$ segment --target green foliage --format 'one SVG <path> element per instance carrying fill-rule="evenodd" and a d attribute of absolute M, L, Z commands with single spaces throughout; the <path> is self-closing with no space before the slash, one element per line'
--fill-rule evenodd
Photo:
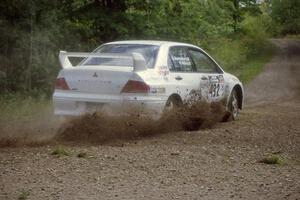
<path fill-rule="evenodd" d="M 60 157 L 63 156 L 69 156 L 70 154 L 63 146 L 59 146 L 50 154 L 52 155 L 56 155 Z"/>
<path fill-rule="evenodd" d="M 245 19 L 245 15 L 257 15 L 261 14 L 261 9 L 260 11 L 259 4 L 255 1 L 257 0 L 227 0 L 224 2 L 229 2 L 231 6 L 229 8 L 231 14 L 232 20 L 232 24 L 234 31 L 235 35 L 236 34 L 240 31 L 240 23 Z"/>
<path fill-rule="evenodd" d="M 264 15 L 259 15 L 261 16 L 249 16 L 241 23 L 241 27 L 244 37 L 244 42 L 243 40 L 244 46 L 248 47 L 248 56 L 253 56 L 251 57 L 258 55 L 264 51 L 267 44 L 267 40 L 265 39 L 269 37 L 269 36 L 268 32 L 270 19 L 268 16 Z"/>
<path fill-rule="evenodd" d="M 33 89 L 43 90 L 45 92 L 50 92 L 52 83 L 56 73 L 58 64 L 56 57 L 57 39 L 54 40 L 55 35 L 59 32 L 59 27 L 57 27 L 56 22 L 58 19 L 57 11 L 55 9 L 55 3 L 44 0 L 42 1 L 32 1 L 26 0 L 22 1 L 6 1 L 1 3 L 0 10 L 0 25 L 1 29 L 0 40 L 0 57 L 4 59 L 0 59 L 0 72 L 2 70 L 3 78 L 0 82 L 0 90 L 9 92 L 14 91 L 30 91 Z"/>
<path fill-rule="evenodd" d="M 216 41 L 215 41 L 211 47 L 210 51 L 225 70 L 234 71 L 238 69 L 242 64 L 246 62 L 247 58 L 247 54 L 248 50 L 244 43 L 240 41 L 231 39 L 221 39 Z"/>
<path fill-rule="evenodd" d="M 229 69 L 228 70 L 228 71 L 233 73 L 236 74 L 243 83 L 247 83 L 251 80 L 257 75 L 261 72 L 265 64 L 266 63 L 270 61 L 274 52 L 274 45 L 269 42 L 267 43 L 266 43 L 263 49 L 264 49 L 261 53 L 251 57 L 246 60 L 248 61 L 242 64 L 241 64 L 239 68 L 235 70 Z"/>
<path fill-rule="evenodd" d="M 280 26 L 280 32 L 283 34 L 300 34 L 300 1 L 298 0 L 269 0 L 269 4 L 271 7 L 271 16 L 275 23 Z"/>
<path fill-rule="evenodd" d="M 280 165 L 284 163 L 283 159 L 279 156 L 277 155 L 273 155 L 266 157 L 259 161 L 262 163 L 269 164 L 276 164 Z"/>
<path fill-rule="evenodd" d="M 29 191 L 22 191 L 18 197 L 19 200 L 27 200 L 30 194 Z"/>
<path fill-rule="evenodd" d="M 220 65 L 228 72 L 235 74 L 243 83 L 247 83 L 258 74 L 260 73 L 263 68 L 264 64 L 268 62 L 272 58 L 274 46 L 270 42 L 265 40 L 261 41 L 262 43 L 257 42 L 260 40 L 250 39 L 246 39 L 244 38 L 240 40 L 225 39 L 221 39 L 214 42 L 211 46 L 210 51 L 217 60 Z M 256 45 L 256 49 L 252 47 Z"/>
<path fill-rule="evenodd" d="M 255 0 L 175 0 L 122 0 L 118 1 L 106 0 L 34 0 L 12 1 L 4 0 L 0 6 L 0 93 L 21 93 L 32 96 L 43 93 L 49 97 L 52 93 L 54 80 L 60 68 L 57 57 L 59 50 L 78 51 L 90 51 L 104 42 L 116 40 L 135 39 L 152 39 L 182 41 L 196 44 L 211 52 L 228 68 L 236 68 L 251 56 L 259 53 L 270 30 L 275 30 L 274 24 L 280 24 L 284 32 L 292 33 L 297 32 L 299 23 L 298 9 L 299 2 L 295 0 L 285 0 L 289 2 L 282 7 L 282 1 L 274 0 L 259 5 Z M 279 13 L 284 13 L 284 17 Z"/>
<path fill-rule="evenodd" d="M 0 118 L 0 122 L 13 122 L 17 120 L 22 120 L 20 121 L 37 119 L 46 115 L 52 112 L 51 102 L 47 97 L 40 94 L 41 93 L 37 93 L 34 95 L 39 96 L 38 98 L 33 96 L 26 95 L 19 93 L 10 93 L 12 94 L 0 95 L 0 109 L 1 113 Z"/>

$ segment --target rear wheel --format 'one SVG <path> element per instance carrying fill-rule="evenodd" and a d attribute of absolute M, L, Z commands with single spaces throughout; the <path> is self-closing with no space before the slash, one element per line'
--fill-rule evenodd
<path fill-rule="evenodd" d="M 237 120 L 239 113 L 238 97 L 236 91 L 237 90 L 233 90 L 230 97 L 227 107 L 227 112 L 224 117 L 223 120 L 224 121 L 226 121 Z"/>
<path fill-rule="evenodd" d="M 173 96 L 171 96 L 167 101 L 165 106 L 164 111 L 170 111 L 174 109 L 175 108 L 177 108 L 181 106 L 182 104 L 182 102 L 180 98 L 179 97 L 177 98 Z"/>

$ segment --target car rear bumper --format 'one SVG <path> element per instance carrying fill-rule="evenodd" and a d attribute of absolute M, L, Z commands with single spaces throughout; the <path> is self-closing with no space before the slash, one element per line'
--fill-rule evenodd
<path fill-rule="evenodd" d="M 55 91 L 53 95 L 54 111 L 54 115 L 71 116 L 76 116 L 81 115 L 86 113 L 90 113 L 98 111 L 105 111 L 114 114 L 116 113 L 119 114 L 123 111 L 127 111 L 133 108 L 142 108 L 148 112 L 159 114 L 163 111 L 167 98 L 163 96 L 142 96 L 126 94 L 127 95 L 110 95 L 90 94 L 71 92 L 59 91 Z"/>

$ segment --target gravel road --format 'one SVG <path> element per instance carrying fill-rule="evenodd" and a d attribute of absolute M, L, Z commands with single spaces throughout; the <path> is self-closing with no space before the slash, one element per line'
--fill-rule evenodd
<path fill-rule="evenodd" d="M 275 56 L 265 67 L 262 73 L 246 86 L 246 105 L 238 121 L 226 123 L 219 123 L 212 128 L 193 132 L 173 132 L 135 140 L 117 141 L 102 145 L 77 145 L 73 144 L 63 147 L 71 153 L 67 156 L 50 155 L 57 145 L 34 147 L 0 148 L 0 199 L 17 199 L 23 195 L 35 200 L 46 199 L 176 199 L 273 199 L 300 199 L 300 71 L 300 40 L 289 40 L 282 39 L 273 41 L 278 48 Z M 279 165 L 268 165 L 258 161 L 274 153 L 284 161 Z M 82 156 L 78 157 L 79 152 Z"/>

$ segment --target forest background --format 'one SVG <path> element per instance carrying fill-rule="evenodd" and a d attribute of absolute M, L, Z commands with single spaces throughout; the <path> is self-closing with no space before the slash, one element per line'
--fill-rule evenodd
<path fill-rule="evenodd" d="M 5 112 L 9 109 L 16 110 L 18 104 L 28 109 L 26 112 L 33 112 L 29 104 L 37 106 L 37 102 L 50 102 L 56 76 L 61 67 L 58 61 L 58 54 L 60 50 L 75 51 L 91 51 L 105 42 L 120 40 L 143 39 L 177 41 L 190 43 L 200 46 L 216 58 L 224 69 L 236 75 L 245 83 L 259 73 L 265 63 L 269 61 L 274 50 L 269 38 L 280 37 L 298 37 L 300 33 L 300 0 L 294 0 L 117 0 L 2 0 L 0 7 L 0 111 Z M 42 107 L 46 103 L 41 103 Z M 17 109 L 19 113 L 22 109 Z"/>

